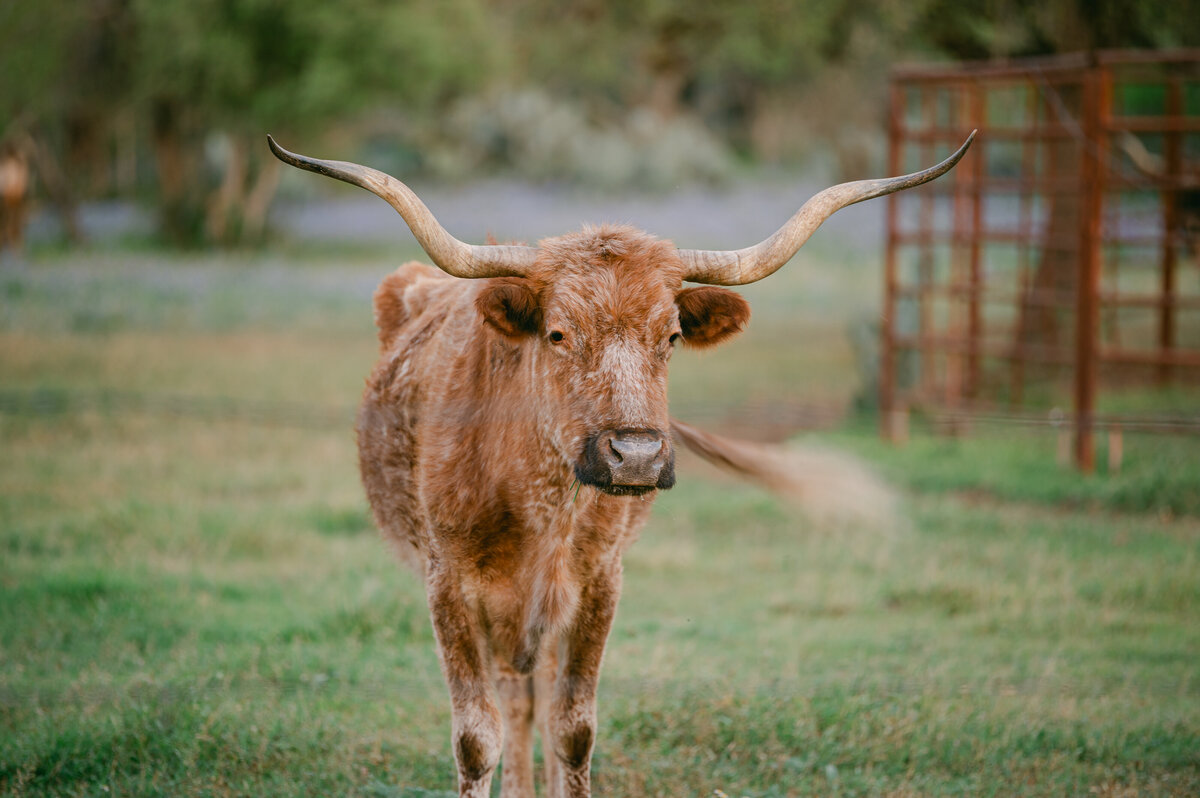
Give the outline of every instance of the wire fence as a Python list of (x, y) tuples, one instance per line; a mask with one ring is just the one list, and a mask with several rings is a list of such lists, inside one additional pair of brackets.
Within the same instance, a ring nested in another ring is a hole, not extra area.
[[(293, 401), (97, 389), (33, 388), (0, 390), (0, 416), (33, 419), (52, 419), (94, 414), (116, 417), (154, 417), (320, 431), (351, 430), (355, 424), (356, 408), (349, 404), (334, 405)], [(700, 403), (692, 401), (672, 409), (676, 417), (735, 436), (764, 441), (780, 441), (802, 432), (830, 430), (845, 422), (848, 410), (844, 404), (759, 399), (736, 404)], [(1074, 430), (1077, 420), (1060, 407), (1041, 412), (979, 407), (954, 410), (931, 410), (926, 417), (933, 434), (958, 435), (971, 428), (990, 427), (1062, 435)], [(1098, 432), (1175, 436), (1200, 434), (1200, 414), (1151, 414), (1098, 414), (1091, 419), (1091, 427)]]
[[(43, 388), (0, 389), (0, 415), (31, 418), (65, 417), (93, 413), (109, 416), (151, 416), (317, 430), (350, 429), (355, 424), (356, 406), (348, 404), (335, 405), (286, 400), (272, 400), (124, 390)], [(681, 418), (757, 439), (781, 439), (801, 431), (828, 429), (840, 424), (846, 416), (845, 404), (833, 402), (819, 403), (770, 399), (752, 399), (735, 404), (690, 401), (673, 406), (673, 414)], [(513, 408), (514, 413), (528, 412), (529, 408)]]
[(160, 416), (211, 421), (234, 421), (259, 425), (322, 430), (352, 427), (355, 410), (351, 405), (336, 406), (292, 401), (258, 400), (225, 396), (207, 396), (111, 390), (86, 390), (55, 388), (35, 388), (23, 390), (0, 390), (0, 414), (22, 417), (61, 417), (91, 412), (106, 415)]

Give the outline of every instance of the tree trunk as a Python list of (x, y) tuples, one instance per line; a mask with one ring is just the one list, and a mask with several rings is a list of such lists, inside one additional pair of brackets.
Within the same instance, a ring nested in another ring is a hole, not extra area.
[(244, 203), (243, 228), (243, 236), (247, 241), (260, 241), (265, 231), (266, 217), (275, 194), (282, 173), (280, 161), (272, 156), (262, 159), (255, 181)]
[(137, 119), (132, 111), (124, 111), (118, 116), (114, 132), (116, 151), (114, 171), (114, 187), (119, 195), (129, 196), (137, 189), (138, 163)]
[[(1054, 348), (1061, 343), (1061, 329), (1064, 317), (1074, 309), (1073, 295), (1076, 289), (1079, 252), (1080, 191), (1059, 189), (1050, 199), (1049, 213), (1035, 272), (1028, 291), (1024, 297), (1018, 333), (1020, 346)], [(1053, 186), (1079, 175), (1080, 157), (1087, 157), (1080, 143), (1074, 139), (1055, 140), (1045, 146), (1046, 176)], [(1077, 101), (1063, 107), (1079, 109)]]
[[(240, 232), (237, 217), (244, 198), (247, 173), (248, 149), (244, 138), (233, 135), (227, 135), (228, 151), (221, 184), (208, 200), (206, 216), (206, 228), (209, 239), (218, 244), (229, 244)], [(230, 230), (231, 219), (235, 226)]]
[[(1079, 260), (1083, 255), (1079, 248), (1081, 187), (1068, 191), (1058, 183), (1081, 175), (1082, 159), (1090, 156), (1082, 136), (1083, 83), (1068, 92), (1045, 81), (1041, 88), (1047, 120), (1065, 125), (1080, 135), (1050, 140), (1043, 152), (1046, 172), (1056, 193), (1052, 195), (1043, 244), (1030, 290), (1023, 300), (1018, 328), (1018, 344), (1057, 348), (1060, 344), (1060, 330), (1064, 316), (1073, 311)], [(1063, 3), (1049, 10), (1054, 17), (1055, 47), (1057, 52), (1091, 51), (1097, 36), (1083, 12), (1083, 4)]]
[(173, 101), (157, 101), (153, 107), (153, 143), (158, 181), (161, 216), (160, 221), (163, 233), (178, 243), (195, 244), (202, 232), (203, 215), (202, 190), (194, 184), (199, 172), (196, 153), (190, 149), (186, 140), (182, 109)]
[(691, 24), (685, 17), (671, 17), (661, 22), (656, 31), (653, 43), (644, 57), (644, 63), (650, 77), (650, 83), (643, 102), (660, 120), (670, 120), (680, 113), (683, 103), (683, 95), (691, 76), (691, 63), (682, 48), (681, 41), (686, 36)]
[(23, 133), (18, 140), (18, 146), (27, 152), (32, 157), (39, 177), (58, 214), (68, 239), (74, 244), (82, 243), (85, 237), (78, 220), (78, 203), (70, 185), (52, 152), (41, 137), (36, 137)]
[(92, 110), (77, 109), (68, 115), (66, 122), (66, 149), (65, 162), (76, 186), (80, 187), (84, 197), (102, 197), (111, 190), (111, 168), (106, 145), (107, 132), (104, 118), (101, 114)]

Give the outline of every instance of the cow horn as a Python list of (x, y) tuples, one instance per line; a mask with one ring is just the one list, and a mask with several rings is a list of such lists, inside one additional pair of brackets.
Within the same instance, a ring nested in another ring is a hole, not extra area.
[(430, 210), (404, 183), (378, 170), (348, 162), (322, 160), (293, 153), (281, 147), (269, 134), (267, 140), (273, 154), (282, 161), (295, 167), (338, 179), (366, 189), (385, 200), (402, 216), (420, 245), (438, 267), (454, 276), (468, 278), (507, 276), (525, 276), (536, 257), (536, 248), (524, 246), (480, 246), (467, 244), (450, 235), (438, 222)]
[(743, 285), (768, 277), (790, 260), (816, 229), (837, 210), (852, 204), (923, 184), (948, 172), (964, 155), (976, 135), (974, 130), (957, 151), (938, 165), (916, 173), (892, 178), (856, 181), (830, 187), (813, 196), (787, 223), (771, 236), (756, 245), (738, 250), (679, 250), (678, 254), (686, 266), (685, 281), (722, 285)]

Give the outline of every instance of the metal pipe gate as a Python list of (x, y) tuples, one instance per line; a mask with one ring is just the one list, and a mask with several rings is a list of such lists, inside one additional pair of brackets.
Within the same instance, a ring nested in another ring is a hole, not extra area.
[(1069, 404), (1074, 461), (1085, 472), (1095, 468), (1094, 430), (1120, 423), (1119, 417), (1097, 415), (1100, 388), (1132, 384), (1200, 384), (1200, 50), (1161, 52), (1104, 52), (1008, 62), (896, 69), (890, 81), (889, 174), (911, 172), (943, 157), (974, 128), (980, 131), (973, 150), (951, 174), (922, 188), (888, 196), (880, 387), (883, 435), (893, 441), (903, 436), (910, 408), (968, 421), (973, 414), (1036, 413)]

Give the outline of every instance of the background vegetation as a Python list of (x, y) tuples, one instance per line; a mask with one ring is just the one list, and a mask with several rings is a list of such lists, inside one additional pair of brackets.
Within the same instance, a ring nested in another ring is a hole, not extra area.
[(868, 0), (632, 1), (568, 0), (352, 0), (316, 5), (298, 0), (199, 0), (180, 4), (145, 0), (0, 1), (0, 142), (30, 135), (41, 147), (42, 183), (67, 215), (78, 199), (138, 195), (151, 200), (165, 241), (225, 243), (261, 238), (280, 170), (261, 143), (266, 130), (299, 148), (369, 153), (374, 161), (408, 176), (421, 172), (457, 178), (508, 169), (531, 178), (663, 188), (691, 180), (720, 180), (739, 164), (789, 164), (814, 153), (832, 157), (842, 173), (857, 177), (877, 168), (886, 70), (898, 60), (1029, 55), (1119, 46), (1150, 47), (1196, 45), (1200, 39), (1186, 0), (1049, 0)]

